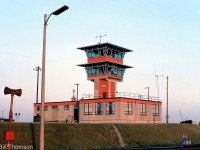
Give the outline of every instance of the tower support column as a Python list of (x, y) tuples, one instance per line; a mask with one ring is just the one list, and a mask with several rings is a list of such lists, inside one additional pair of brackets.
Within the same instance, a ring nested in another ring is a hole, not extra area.
[(116, 89), (116, 82), (107, 80), (105, 79), (95, 79), (94, 82), (94, 94), (95, 98), (108, 98), (115, 97)]

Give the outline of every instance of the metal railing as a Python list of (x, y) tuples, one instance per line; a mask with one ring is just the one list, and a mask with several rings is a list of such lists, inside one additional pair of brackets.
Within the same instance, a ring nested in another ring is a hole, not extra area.
[(84, 94), (82, 95), (82, 99), (93, 99), (108, 98), (125, 98), (136, 99), (143, 100), (156, 101), (160, 101), (158, 97), (145, 95), (131, 93), (123, 92), (118, 92), (114, 93), (110, 93), (110, 95), (104, 96), (103, 96), (102, 92), (100, 95), (100, 93), (93, 95), (95, 94)]

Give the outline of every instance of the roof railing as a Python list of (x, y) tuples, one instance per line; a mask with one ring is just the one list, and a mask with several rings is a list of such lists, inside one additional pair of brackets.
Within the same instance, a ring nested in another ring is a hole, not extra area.
[(143, 100), (156, 101), (160, 101), (158, 97), (145, 95), (132, 93), (122, 92), (117, 92), (115, 93), (110, 93), (110, 95), (104, 95), (101, 93), (100, 95), (100, 93), (93, 95), (95, 94), (84, 94), (82, 95), (82, 99), (95, 99), (110, 98), (127, 98), (134, 99)]

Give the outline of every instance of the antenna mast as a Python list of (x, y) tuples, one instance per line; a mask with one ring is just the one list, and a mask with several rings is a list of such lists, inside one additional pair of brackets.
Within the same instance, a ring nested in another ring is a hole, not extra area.
[(158, 101), (159, 99), (159, 77), (163, 77), (163, 74), (161, 75), (156, 74), (156, 67), (154, 66), (155, 80), (156, 83), (154, 84), (157, 84), (158, 92)]
[(166, 107), (167, 105), (166, 112), (166, 122), (167, 124), (169, 120), (168, 107), (168, 76), (166, 77), (167, 79), (167, 102)]
[(103, 35), (100, 35), (95, 37), (100, 39), (100, 40), (98, 44), (101, 44), (101, 39), (102, 37), (106, 37), (106, 34), (102, 36)]

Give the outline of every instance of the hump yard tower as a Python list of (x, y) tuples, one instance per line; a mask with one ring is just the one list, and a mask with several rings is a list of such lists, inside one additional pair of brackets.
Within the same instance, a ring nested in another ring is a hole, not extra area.
[(86, 71), (88, 80), (90, 80), (94, 82), (94, 98), (110, 98), (115, 97), (116, 93), (116, 83), (118, 82), (122, 82), (124, 73), (127, 68), (132, 68), (132, 67), (125, 65), (123, 65), (123, 59), (125, 55), (125, 53), (133, 51), (119, 46), (118, 46), (108, 43), (102, 43), (104, 44), (100, 44), (89, 46), (77, 48), (84, 51), (85, 51), (87, 58), (87, 64), (82, 64), (77, 66), (79, 66), (84, 67)]
[[(74, 91), (71, 101), (49, 102), (45, 102), (45, 121), (54, 122), (66, 122), (71, 123), (75, 122), (86, 123), (162, 123), (162, 102), (156, 97), (138, 94), (121, 92), (117, 91), (116, 93), (116, 86), (117, 82), (122, 82), (125, 70), (132, 67), (123, 64), (123, 60), (126, 53), (133, 51), (113, 44), (107, 43), (102, 43), (78, 48), (86, 53), (87, 59), (87, 63), (78, 65), (85, 68), (87, 75), (87, 79), (94, 82), (94, 94), (84, 94), (82, 98), (77, 100), (74, 97)], [(34, 103), (34, 121), (38, 121), (40, 118), (40, 113), (41, 103)]]
[(161, 123), (161, 103), (153, 97), (145, 96), (138, 94), (128, 93), (124, 93), (116, 92), (116, 86), (117, 82), (122, 82), (125, 70), (132, 67), (123, 64), (123, 60), (126, 53), (132, 52), (132, 50), (109, 43), (101, 43), (103, 44), (89, 45), (91, 46), (80, 47), (77, 49), (84, 51), (87, 57), (87, 63), (78, 65), (85, 68), (87, 75), (87, 79), (94, 82), (94, 95), (85, 94), (79, 102), (79, 112), (80, 116), (79, 118), (79, 122), (84, 123)]

